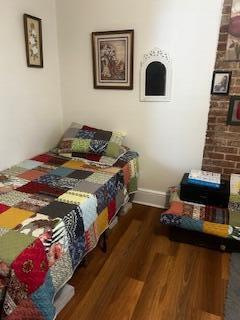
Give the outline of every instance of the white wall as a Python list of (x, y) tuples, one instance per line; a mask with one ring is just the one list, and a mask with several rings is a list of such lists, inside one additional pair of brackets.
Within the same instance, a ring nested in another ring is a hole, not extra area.
[[(127, 144), (141, 154), (141, 174), (140, 187), (164, 192), (168, 186), (178, 183), (183, 173), (191, 168), (200, 168), (202, 157), (209, 105), (210, 91), (210, 85), (215, 57), (222, 5), (222, 1), (216, 0), (130, 0), (115, 1), (109, 0), (94, 1), (68, 0), (56, 0), (57, 8), (63, 111), (65, 128), (72, 120), (102, 128), (127, 130), (128, 134)], [(127, 29), (135, 29), (135, 52), (134, 91), (104, 90), (93, 90), (91, 48), (90, 35), (92, 31)], [(173, 86), (172, 101), (168, 103), (147, 103), (139, 102), (139, 80), (140, 62), (144, 53), (156, 46), (168, 51), (173, 59)]]
[[(54, 146), (60, 134), (62, 117), (61, 110), (58, 51), (57, 40), (55, 0), (46, 0), (42, 1), (36, 0), (0, 0), (1, 19), (0, 20), (0, 41), (1, 45), (0, 64), (0, 169), (3, 169), (24, 159), (45, 151)], [(27, 13), (42, 18), (43, 22), (43, 31), (44, 69), (28, 68), (26, 64), (25, 44), (23, 28), (23, 13)]]

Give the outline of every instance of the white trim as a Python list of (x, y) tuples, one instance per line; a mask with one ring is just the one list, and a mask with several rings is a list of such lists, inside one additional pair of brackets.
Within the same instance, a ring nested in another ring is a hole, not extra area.
[(148, 189), (140, 188), (135, 194), (135, 196), (133, 202), (139, 204), (155, 207), (160, 208), (165, 208), (166, 198), (166, 192), (162, 192)]
[[(162, 50), (158, 48), (154, 48), (148, 53), (144, 55), (141, 65), (140, 78), (140, 101), (144, 102), (145, 101), (154, 102), (161, 101), (161, 102), (165, 101), (170, 101), (171, 99), (172, 76), (172, 65), (171, 60), (169, 54)], [(146, 72), (148, 65), (153, 62), (159, 62), (163, 64), (166, 68), (166, 94), (163, 96), (147, 96), (146, 97), (145, 92)]]

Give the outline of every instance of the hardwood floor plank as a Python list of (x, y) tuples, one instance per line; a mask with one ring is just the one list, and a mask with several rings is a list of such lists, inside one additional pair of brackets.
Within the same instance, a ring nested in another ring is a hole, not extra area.
[(110, 303), (109, 308), (107, 308), (103, 319), (116, 320), (120, 319), (123, 320), (131, 320), (133, 312), (141, 294), (144, 283), (140, 281), (134, 279), (128, 278), (124, 278), (120, 285), (115, 292)]
[(167, 291), (168, 280), (174, 266), (174, 257), (158, 254), (156, 254), (153, 261), (150, 269), (145, 283), (140, 297), (132, 317), (132, 320), (161, 319), (162, 314), (161, 304), (162, 304)]

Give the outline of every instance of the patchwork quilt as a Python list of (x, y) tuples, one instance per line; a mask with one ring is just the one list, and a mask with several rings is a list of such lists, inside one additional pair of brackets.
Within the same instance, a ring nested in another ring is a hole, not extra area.
[(23, 162), (0, 173), (0, 319), (17, 320), (52, 320), (55, 316), (55, 310), (52, 302), (56, 293), (71, 277), (74, 271), (85, 255), (95, 247), (101, 234), (106, 230), (119, 209), (128, 200), (128, 194), (137, 191), (138, 165), (138, 156), (136, 152), (128, 151), (118, 159), (114, 166), (104, 166), (97, 162), (93, 163), (84, 159), (73, 160), (50, 153), (42, 154)]
[(233, 239), (240, 240), (240, 212), (237, 213), (238, 217), (239, 218), (235, 218), (235, 223), (231, 225), (232, 217), (232, 212), (227, 208), (220, 208), (182, 201), (180, 200), (178, 187), (170, 187), (169, 190), (170, 201), (169, 202), (169, 208), (167, 211), (163, 212), (160, 219), (162, 224), (170, 225), (182, 228), (184, 229), (202, 232), (220, 237)]

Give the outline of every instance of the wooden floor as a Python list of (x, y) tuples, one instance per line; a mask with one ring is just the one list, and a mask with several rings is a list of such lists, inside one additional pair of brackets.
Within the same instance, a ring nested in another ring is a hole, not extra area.
[(225, 293), (228, 278), (229, 254), (222, 253), (188, 245), (171, 242), (168, 238), (168, 228), (159, 224), (160, 210), (144, 206), (134, 205), (133, 209), (125, 216), (120, 218), (118, 225), (112, 230), (109, 236), (109, 244), (108, 253), (104, 254), (98, 247), (88, 256), (88, 267), (79, 267), (69, 284), (74, 285), (76, 293), (74, 297), (57, 318), (57, 320), (165, 320), (222, 320)]

